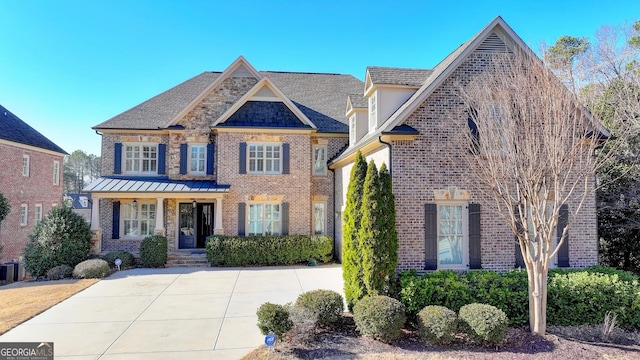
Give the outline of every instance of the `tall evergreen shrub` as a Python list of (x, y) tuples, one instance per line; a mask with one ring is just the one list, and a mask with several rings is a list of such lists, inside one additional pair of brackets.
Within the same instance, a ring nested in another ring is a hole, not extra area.
[(395, 277), (395, 272), (398, 262), (398, 236), (396, 228), (396, 220), (395, 199), (393, 194), (392, 179), (391, 175), (385, 163), (383, 163), (380, 168), (379, 172), (380, 190), (380, 196), (382, 219), (381, 235), (382, 241), (386, 246), (385, 256), (380, 260), (385, 266), (385, 277), (389, 284)]
[(342, 261), (344, 285), (345, 297), (349, 310), (351, 311), (357, 300), (363, 297), (364, 293), (364, 285), (362, 278), (360, 254), (358, 240), (358, 234), (362, 217), (361, 208), (364, 183), (366, 175), (367, 165), (362, 154), (358, 151), (350, 176), (350, 180), (347, 192), (346, 204), (343, 222), (343, 244)]
[(385, 292), (386, 276), (386, 265), (384, 261), (387, 251), (382, 234), (383, 220), (380, 185), (378, 171), (373, 159), (369, 163), (365, 180), (362, 199), (362, 214), (361, 225), (358, 234), (359, 245), (362, 258), (362, 270), (365, 287), (366, 295), (383, 295)]

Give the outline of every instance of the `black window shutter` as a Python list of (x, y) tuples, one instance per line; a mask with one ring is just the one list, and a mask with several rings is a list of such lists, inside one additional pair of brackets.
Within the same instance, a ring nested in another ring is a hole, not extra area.
[(118, 201), (114, 201), (112, 205), (113, 205), (112, 210), (113, 208), (112, 215), (112, 239), (119, 239), (120, 217), (120, 202)]
[(288, 143), (283, 143), (282, 146), (282, 173), (285, 174), (289, 174), (290, 172), (290, 144)]
[(469, 269), (481, 269), (481, 245), (480, 208), (480, 204), (471, 203), (473, 204), (469, 204)]
[(122, 156), (122, 143), (115, 143), (114, 146), (114, 174), (121, 174), (122, 172), (121, 168)]
[(214, 169), (214, 144), (207, 144), (207, 152), (206, 156), (207, 156), (206, 170), (206, 174), (209, 175), (213, 175)]
[(478, 130), (477, 125), (474, 120), (470, 117), (468, 119), (468, 125), (471, 136), (471, 143), (470, 150), (472, 154), (477, 154), (479, 153), (480, 139), (480, 135)]
[(188, 145), (186, 144), (180, 144), (180, 174), (187, 174), (188, 150)]
[(239, 173), (242, 174), (246, 174), (247, 172), (247, 163), (246, 165), (247, 157), (247, 143), (243, 142), (242, 141), (239, 145)]
[(159, 144), (158, 147), (158, 175), (162, 175), (166, 174), (166, 144)]
[(281, 234), (284, 235), (289, 235), (289, 203), (285, 202), (281, 203)]
[(425, 204), (425, 270), (437, 270), (437, 264), (438, 248), (437, 243), (437, 204)]
[(238, 236), (245, 236), (246, 216), (246, 204), (241, 202), (242, 203), (238, 203)]
[[(569, 236), (567, 235), (559, 249), (557, 255), (558, 263), (558, 267), (569, 267)], [(568, 204), (563, 204), (560, 208), (557, 227), (557, 238), (558, 242), (561, 240), (562, 234), (567, 225), (568, 219)]]
[[(518, 237), (514, 235), (515, 241), (515, 268), (524, 268), (526, 267), (522, 253)], [(520, 214), (519, 209), (516, 204), (514, 210), (514, 215), (516, 216), (517, 228), (519, 233), (523, 232), (522, 224), (520, 224)]]

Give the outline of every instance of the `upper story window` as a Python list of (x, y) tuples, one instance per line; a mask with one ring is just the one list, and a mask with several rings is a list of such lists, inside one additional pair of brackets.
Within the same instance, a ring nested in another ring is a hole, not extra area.
[(206, 174), (206, 145), (202, 144), (194, 144), (189, 146), (189, 172), (192, 174)]
[(258, 203), (248, 204), (248, 236), (256, 236), (281, 235), (281, 204)]
[(326, 202), (313, 202), (313, 231), (314, 235), (326, 235), (327, 220), (326, 207)]
[(127, 237), (146, 237), (154, 234), (156, 214), (156, 204), (154, 203), (140, 202), (134, 201), (132, 202), (123, 204), (122, 228), (122, 236)]
[(22, 164), (22, 175), (26, 177), (30, 176), (29, 175), (30, 169), (30, 156), (28, 155), (23, 155)]
[(20, 215), (20, 225), (22, 226), (26, 226), (28, 223), (28, 205), (26, 204), (21, 204)]
[(42, 220), (42, 204), (36, 204), (35, 207), (35, 212), (34, 217), (35, 221), (35, 225), (38, 225)]
[(377, 96), (375, 92), (369, 97), (369, 130), (370, 132), (375, 130), (377, 121)]
[(124, 154), (123, 154), (125, 165), (125, 173), (136, 173), (140, 174), (145, 173), (157, 173), (158, 169), (158, 148), (157, 144), (124, 144)]
[(281, 144), (248, 144), (249, 152), (248, 150), (249, 173), (282, 174), (282, 153)]
[(356, 126), (356, 114), (353, 114), (349, 119), (349, 139), (350, 145), (351, 145), (355, 144), (357, 139)]
[(326, 145), (315, 145), (313, 148), (314, 159), (313, 160), (313, 176), (326, 176), (327, 172), (327, 162), (326, 153), (327, 149)]
[(467, 218), (468, 218), (466, 203), (444, 203), (438, 205), (438, 230), (437, 234), (438, 250), (438, 269), (467, 269), (469, 251)]
[(59, 185), (60, 175), (60, 162), (56, 160), (56, 161), (53, 162), (53, 185)]

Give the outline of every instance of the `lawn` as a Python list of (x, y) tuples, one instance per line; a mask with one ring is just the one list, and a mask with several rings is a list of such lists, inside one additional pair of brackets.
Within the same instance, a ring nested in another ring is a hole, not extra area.
[(4, 333), (23, 322), (33, 317), (64, 300), (77, 293), (96, 283), (99, 279), (70, 279), (68, 280), (28, 282), (18, 282), (0, 287), (0, 298), (2, 301), (2, 306), (0, 306), (0, 334)]

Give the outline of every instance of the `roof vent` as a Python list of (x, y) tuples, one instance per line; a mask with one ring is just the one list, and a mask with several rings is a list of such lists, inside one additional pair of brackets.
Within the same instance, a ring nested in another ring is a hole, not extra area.
[(494, 32), (493, 32), (479, 45), (475, 52), (482, 53), (512, 53), (511, 49), (509, 49), (502, 39)]

